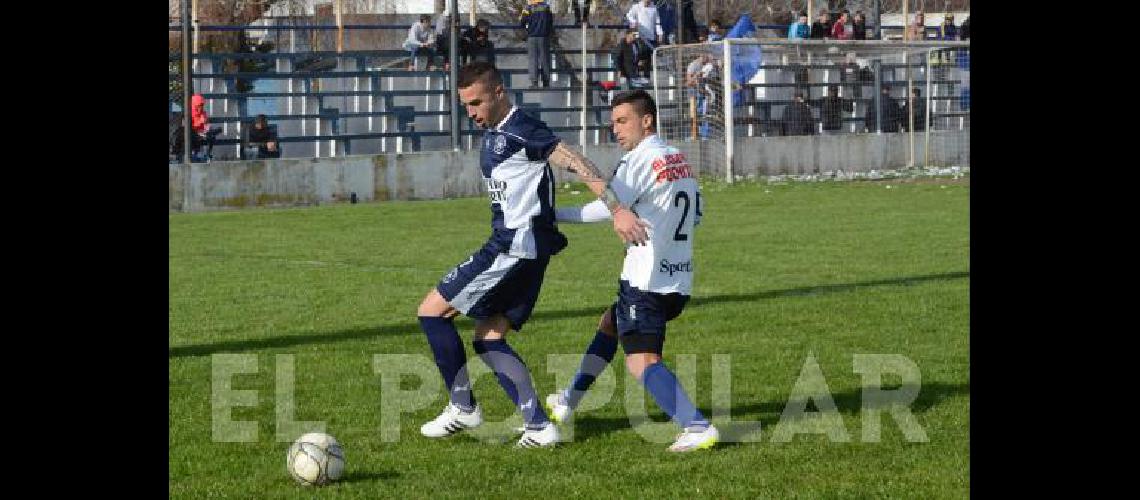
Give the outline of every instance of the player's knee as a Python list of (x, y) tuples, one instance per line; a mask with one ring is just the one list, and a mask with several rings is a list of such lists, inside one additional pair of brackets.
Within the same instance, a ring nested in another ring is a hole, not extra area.
[(626, 365), (630, 373), (640, 379), (643, 372), (650, 365), (659, 361), (663, 345), (664, 336), (656, 333), (635, 332), (622, 335), (621, 340), (626, 356)]
[(421, 302), (417, 310), (417, 316), (424, 317), (449, 317), (455, 315), (450, 313), (452, 308), (434, 288), (424, 298)]
[(641, 380), (644, 372), (648, 367), (656, 363), (660, 362), (660, 358), (659, 354), (642, 352), (643, 353), (631, 353), (626, 355), (626, 365), (630, 374)]

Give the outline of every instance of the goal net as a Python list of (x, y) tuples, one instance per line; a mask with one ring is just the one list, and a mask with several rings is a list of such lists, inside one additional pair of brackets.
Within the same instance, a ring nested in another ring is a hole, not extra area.
[(663, 138), (682, 150), (701, 174), (733, 179), (763, 175), (792, 174), (830, 174), (925, 168), (969, 168), (969, 42), (944, 41), (919, 42), (731, 39), (712, 43), (663, 46), (654, 51), (653, 87), (658, 109), (658, 129)]

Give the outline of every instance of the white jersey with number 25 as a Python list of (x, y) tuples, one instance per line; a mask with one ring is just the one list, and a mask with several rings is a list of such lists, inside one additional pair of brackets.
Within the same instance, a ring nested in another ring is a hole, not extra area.
[(649, 292), (691, 294), (694, 267), (693, 254), (694, 228), (699, 222), (701, 211), (698, 182), (684, 154), (666, 143), (655, 134), (644, 138), (634, 149), (625, 154), (619, 163), (610, 184), (622, 204), (627, 206), (651, 226), (647, 229), (650, 241), (645, 245), (628, 245), (621, 276), (637, 289)]

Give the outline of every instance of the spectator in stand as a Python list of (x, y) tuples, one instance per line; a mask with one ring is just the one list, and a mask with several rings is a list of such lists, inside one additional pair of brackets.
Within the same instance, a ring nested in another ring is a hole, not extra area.
[(475, 30), (473, 39), (468, 46), (468, 57), (471, 62), (484, 61), (492, 64), (496, 64), (496, 52), (495, 47), (489, 36), (489, 31), (485, 29), (483, 30)]
[(659, 40), (663, 39), (663, 33), (657, 8), (653, 5), (652, 0), (641, 0), (632, 4), (626, 15), (626, 18), (630, 28), (637, 28), (641, 39), (652, 47), (656, 47)]
[(793, 103), (787, 105), (784, 109), (781, 115), (781, 120), (783, 128), (783, 135), (787, 136), (802, 135), (814, 135), (815, 131), (814, 119), (811, 109), (804, 101), (804, 93), (798, 90), (794, 95)]
[[(494, 47), (490, 40), (489, 34), (490, 22), (481, 18), (476, 22), (475, 26), (468, 28), (461, 34), (459, 46), (460, 54), (460, 64), (465, 65), (473, 61), (476, 40), (482, 36), (486, 41), (486, 46), (478, 48), (483, 51), (479, 60), (488, 60), (493, 62), (494, 58)], [(490, 59), (486, 58), (488, 47), (490, 51)]]
[(658, 13), (659, 24), (661, 28), (661, 34), (659, 34), (657, 41), (659, 45), (670, 44), (676, 43), (676, 18), (677, 20), (676, 12), (670, 0), (654, 0)]
[(700, 135), (703, 139), (707, 138), (711, 129), (709, 123), (710, 105), (717, 97), (717, 86), (715, 82), (718, 74), (717, 63), (708, 52), (702, 52), (687, 66), (685, 78), (686, 94), (688, 99), (690, 116), (696, 118), (700, 122), (698, 127)]
[(811, 28), (808, 22), (808, 17), (806, 12), (800, 15), (797, 21), (790, 26), (788, 32), (788, 40), (805, 39), (809, 39), (811, 32)]
[(877, 123), (878, 115), (882, 115), (881, 128), (881, 132), (889, 133), (898, 132), (900, 124), (901, 110), (898, 104), (890, 95), (890, 89), (888, 85), (883, 85), (881, 91), (879, 106), (879, 113), (876, 112), (873, 101), (869, 107), (865, 116), (865, 126), (867, 131), (873, 133), (879, 130)]
[[(192, 161), (208, 161), (212, 150), (214, 137), (223, 130), (219, 127), (208, 129), (208, 115), (205, 109), (205, 98), (196, 92), (191, 98), (191, 151)], [(177, 127), (174, 133), (171, 151), (180, 161), (183, 154), (184, 130), (181, 113), (177, 113), (178, 117)], [(203, 145), (207, 146), (205, 151), (200, 150)]]
[(196, 93), (191, 96), (191, 117), (192, 131), (200, 136), (204, 137), (207, 132), (208, 115), (205, 108), (205, 98), (201, 95)]
[(553, 13), (548, 3), (544, 0), (529, 0), (529, 4), (522, 10), (520, 20), (522, 27), (528, 32), (527, 47), (529, 76), (532, 88), (538, 87), (540, 79), (543, 87), (550, 87), (550, 39), (554, 34), (554, 22)]
[(966, 19), (961, 25), (959, 31), (959, 39), (963, 41), (968, 41), (970, 38), (970, 18), (968, 15)]
[(403, 46), (410, 54), (410, 58), (408, 70), (415, 70), (418, 56), (425, 55), (428, 61), (428, 70), (433, 70), (432, 63), (435, 56), (435, 40), (434, 31), (430, 28), (431, 16), (427, 14), (422, 14), (418, 23), (414, 23), (409, 29), (408, 34)]
[(816, 22), (812, 24), (810, 35), (810, 38), (815, 39), (824, 39), (829, 36), (831, 24), (829, 12), (825, 9), (821, 9)]
[(249, 132), (248, 141), (251, 146), (257, 146), (258, 150), (257, 158), (280, 158), (280, 153), (278, 146), (278, 138), (267, 122), (267, 117), (263, 114), (259, 114)]
[(707, 82), (707, 78), (711, 75), (714, 70), (714, 65), (712, 56), (706, 52), (701, 52), (696, 59), (690, 62), (686, 70), (686, 87), (691, 90), (690, 95), (696, 95)]
[(640, 39), (638, 30), (632, 28), (627, 30), (625, 37), (618, 45), (616, 63), (620, 74), (625, 80), (625, 91), (646, 86), (650, 72), (650, 65), (652, 53), (652, 49)]
[(840, 13), (839, 17), (830, 29), (830, 38), (840, 40), (847, 40), (851, 39), (851, 29), (848, 23), (849, 19), (849, 12), (845, 10)]
[[(914, 118), (914, 132), (921, 132), (926, 130), (926, 102), (921, 96), (921, 91), (917, 86), (912, 89), (912, 94)], [(903, 102), (901, 117), (901, 128), (908, 129), (910, 125), (910, 102)]]
[(864, 15), (862, 11), (857, 11), (854, 15), (853, 20), (851, 24), (852, 28), (852, 40), (866, 40), (866, 27)]
[[(216, 135), (222, 131), (222, 128), (218, 127), (211, 129), (207, 126), (209, 118), (205, 106), (205, 99), (201, 94), (195, 93), (191, 98), (192, 152), (197, 152), (208, 160), (212, 154), (212, 149)], [(204, 152), (199, 149), (204, 144), (206, 149)]]
[(828, 95), (817, 101), (816, 106), (820, 108), (820, 116), (824, 135), (830, 135), (842, 133), (843, 112), (849, 113), (853, 111), (853, 104), (851, 100), (839, 97), (839, 88), (835, 85), (830, 85), (828, 89)]
[(924, 13), (921, 11), (916, 11), (914, 22), (909, 25), (906, 30), (907, 40), (917, 41), (925, 39), (925, 28)]
[(945, 16), (943, 24), (940, 27), (939, 40), (958, 40), (958, 29), (954, 24), (954, 15), (948, 12)]
[(697, 41), (698, 28), (698, 24), (695, 17), (693, 5), (693, 1), (686, 0), (682, 2), (682, 39), (681, 43), (693, 43)]
[(707, 41), (712, 42), (722, 40), (724, 39), (724, 32), (719, 20), (712, 20), (709, 24), (708, 32)]

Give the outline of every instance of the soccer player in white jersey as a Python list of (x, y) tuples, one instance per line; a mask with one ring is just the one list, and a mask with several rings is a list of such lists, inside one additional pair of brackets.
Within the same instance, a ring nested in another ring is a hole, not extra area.
[[(482, 414), (472, 392), (466, 366), (466, 352), (452, 320), (459, 312), (476, 319), (473, 349), (495, 373), (500, 384), (518, 408), (526, 424), (518, 447), (542, 447), (555, 445), (559, 438), (558, 429), (549, 419), (537, 397), (529, 371), (519, 355), (506, 343), (505, 336), (510, 330), (520, 330), (529, 317), (538, 298), (548, 260), (568, 245), (555, 223), (553, 173), (549, 164), (557, 157), (563, 166), (581, 163), (582, 155), (564, 146), (543, 122), (523, 113), (509, 101), (497, 69), (489, 62), (474, 62), (459, 70), (457, 85), (459, 96), (471, 120), (485, 129), (479, 165), (490, 197), (492, 234), (483, 247), (446, 275), (425, 297), (416, 312), (449, 393), (449, 403), (438, 417), (421, 426), (424, 437), (445, 437), (482, 424)], [(624, 239), (645, 240), (645, 231), (631, 212), (622, 210), (614, 215), (615, 227)]]
[(683, 430), (668, 451), (681, 452), (710, 448), (718, 441), (718, 432), (694, 405), (673, 374), (661, 359), (667, 323), (681, 313), (691, 294), (694, 267), (693, 254), (694, 229), (701, 216), (698, 184), (684, 154), (664, 142), (656, 133), (656, 108), (653, 98), (642, 89), (618, 95), (612, 102), (613, 130), (620, 144), (626, 151), (607, 186), (596, 174), (584, 168), (579, 173), (592, 189), (603, 194), (601, 199), (585, 206), (556, 210), (557, 220), (569, 222), (590, 222), (608, 219), (614, 208), (628, 208), (648, 224), (648, 240), (644, 245), (629, 241), (620, 278), (617, 300), (601, 317), (598, 329), (569, 388), (548, 396), (545, 402), (556, 422), (566, 421), (590, 385), (614, 357), (619, 339), (626, 354), (626, 365), (630, 373), (639, 379), (661, 408)]

